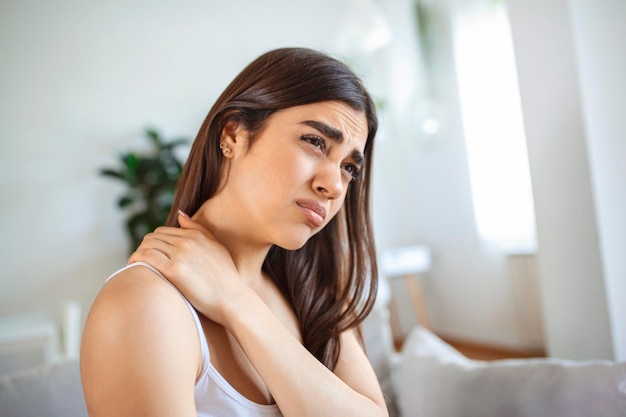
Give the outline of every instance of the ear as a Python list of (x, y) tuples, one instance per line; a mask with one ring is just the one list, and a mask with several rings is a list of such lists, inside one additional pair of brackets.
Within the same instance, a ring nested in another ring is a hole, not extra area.
[(222, 131), (220, 143), (225, 144), (225, 147), (231, 151), (223, 154), (228, 158), (233, 158), (236, 154), (240, 154), (246, 149), (248, 144), (246, 130), (235, 120), (229, 120)]

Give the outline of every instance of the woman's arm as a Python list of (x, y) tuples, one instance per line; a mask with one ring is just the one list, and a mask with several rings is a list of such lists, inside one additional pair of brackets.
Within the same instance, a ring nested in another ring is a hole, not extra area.
[(86, 403), (91, 417), (152, 416), (181, 416), (190, 417), (196, 415), (194, 396), (195, 379), (201, 365), (201, 356), (198, 334), (188, 307), (175, 288), (147, 268), (136, 266), (121, 272), (105, 285), (93, 304), (85, 325), (80, 354), (81, 375)]
[(241, 305), (233, 304), (227, 315), (226, 327), (234, 336), (267, 385), (284, 415), (289, 416), (387, 416), (386, 405), (374, 372), (353, 331), (344, 332), (341, 337), (341, 350), (339, 360), (334, 373), (329, 370), (304, 348), (300, 343), (282, 324), (262, 300), (253, 293), (240, 297)]
[(161, 271), (167, 278), (177, 286), (202, 314), (226, 327), (236, 339), (267, 386), (284, 416), (388, 416), (386, 405), (375, 375), (365, 354), (359, 345), (353, 331), (347, 331), (341, 337), (341, 351), (339, 361), (334, 373), (317, 360), (287, 329), (272, 311), (254, 291), (238, 279), (231, 259), (219, 258), (228, 255), (207, 229), (185, 217), (179, 217), (180, 225), (186, 229), (162, 228), (143, 242), (138, 251), (131, 257), (132, 261), (144, 260)]

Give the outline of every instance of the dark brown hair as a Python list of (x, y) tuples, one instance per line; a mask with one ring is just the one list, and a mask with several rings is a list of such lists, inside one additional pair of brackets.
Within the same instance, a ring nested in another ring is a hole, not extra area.
[(219, 148), (221, 134), (228, 122), (235, 121), (247, 129), (251, 142), (262, 129), (268, 117), (278, 110), (317, 102), (334, 100), (343, 102), (366, 115), (368, 127), (368, 137), (364, 152), (366, 162), (361, 176), (350, 184), (343, 207), (324, 229), (309, 239), (303, 247), (297, 250), (286, 250), (273, 245), (264, 262), (263, 269), (276, 283), (293, 308), (299, 322), (304, 346), (329, 369), (334, 369), (340, 352), (339, 335), (344, 331), (358, 326), (373, 307), (377, 286), (377, 268), (370, 212), (370, 185), (374, 139), (378, 123), (373, 101), (357, 76), (343, 63), (325, 54), (305, 48), (282, 48), (265, 53), (250, 64), (231, 82), (210, 110), (197, 135), (182, 173), (167, 224), (171, 226), (178, 226), (176, 211), (180, 209), (192, 216), (204, 202), (215, 194), (222, 179), (224, 157)]

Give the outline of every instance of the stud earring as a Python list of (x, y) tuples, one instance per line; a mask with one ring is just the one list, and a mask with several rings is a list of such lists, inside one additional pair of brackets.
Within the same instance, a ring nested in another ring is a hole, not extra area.
[(231, 151), (227, 146), (225, 142), (221, 142), (219, 146), (225, 156), (228, 156), (231, 152)]

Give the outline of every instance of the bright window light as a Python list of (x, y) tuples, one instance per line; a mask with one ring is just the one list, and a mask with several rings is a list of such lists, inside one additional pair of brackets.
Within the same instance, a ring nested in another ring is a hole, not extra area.
[(533, 252), (536, 246), (534, 207), (522, 115), (511, 35), (504, 6), (493, 6), (485, 10), (463, 15), (455, 23), (455, 55), (462, 113), (476, 220), (480, 237), (509, 251), (518, 252)]

